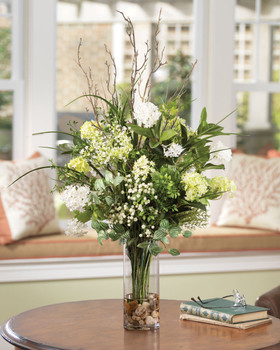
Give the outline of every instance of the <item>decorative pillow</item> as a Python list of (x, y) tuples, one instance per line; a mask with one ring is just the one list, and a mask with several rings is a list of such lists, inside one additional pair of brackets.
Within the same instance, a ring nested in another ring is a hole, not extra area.
[(270, 149), (267, 153), (267, 157), (270, 158), (275, 158), (280, 157), (280, 151), (278, 151), (274, 149)]
[(237, 186), (237, 191), (233, 194), (233, 198), (226, 198), (217, 222), (218, 226), (233, 226), (261, 228), (268, 229), (276, 231), (280, 231), (280, 158), (269, 159), (260, 157), (242, 154), (234, 154), (232, 160), (230, 178), (234, 180)]
[(25, 176), (9, 187), (12, 182), (20, 176), (29, 171), (36, 168), (48, 165), (48, 161), (37, 152), (30, 158), (19, 162), (7, 161), (0, 161), (0, 244), (5, 244), (29, 236), (41, 234), (48, 234), (60, 231), (59, 224), (55, 211), (54, 200), (51, 192), (49, 171), (47, 169), (35, 171)]

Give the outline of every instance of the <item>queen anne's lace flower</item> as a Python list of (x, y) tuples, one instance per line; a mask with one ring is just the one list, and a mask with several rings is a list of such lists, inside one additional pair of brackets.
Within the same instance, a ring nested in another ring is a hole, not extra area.
[(87, 226), (86, 224), (79, 221), (77, 221), (79, 220), (75, 218), (68, 222), (68, 225), (66, 231), (65, 230), (66, 235), (80, 237), (86, 234), (88, 230), (87, 231)]
[[(220, 141), (213, 143), (210, 146), (210, 151), (211, 160), (215, 160), (218, 162), (223, 164), (226, 163), (230, 162), (230, 161), (232, 157), (232, 153), (230, 149), (226, 149), (228, 148)], [(211, 152), (213, 152), (215, 153), (211, 153)]]
[(179, 156), (182, 152), (184, 149), (181, 145), (174, 143), (172, 143), (166, 147), (163, 147), (164, 155), (166, 157), (170, 157), (174, 158), (179, 157)]
[(185, 199), (188, 201), (192, 201), (197, 200), (208, 191), (208, 186), (207, 181), (203, 175), (196, 172), (191, 172), (193, 173), (185, 173), (182, 177), (182, 182), (184, 186), (186, 195), (185, 194)]
[(157, 106), (150, 102), (141, 102), (139, 98), (135, 103), (134, 106), (134, 117), (137, 121), (138, 126), (143, 126), (146, 128), (150, 128), (155, 125), (159, 118), (160, 118), (161, 114)]
[(65, 189), (61, 194), (61, 199), (65, 204), (70, 211), (84, 211), (85, 207), (88, 203), (88, 199), (90, 191), (90, 189), (87, 185), (83, 186), (77, 185), (70, 185), (65, 188)]

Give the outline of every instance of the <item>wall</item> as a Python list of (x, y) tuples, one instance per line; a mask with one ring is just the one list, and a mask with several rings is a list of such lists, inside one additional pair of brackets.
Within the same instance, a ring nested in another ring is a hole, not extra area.
[[(94, 279), (53, 281), (8, 283), (0, 283), (0, 324), (14, 315), (30, 309), (45, 305), (78, 300), (95, 299), (122, 298), (122, 278), (99, 278)], [(235, 288), (245, 295), (247, 302), (253, 304), (259, 295), (279, 285), (280, 277), (280, 270), (274, 271), (266, 271), (219, 273), (196, 274), (161, 276), (160, 285), (160, 292), (161, 298), (170, 299), (185, 300), (198, 295), (202, 298), (227, 295)]]

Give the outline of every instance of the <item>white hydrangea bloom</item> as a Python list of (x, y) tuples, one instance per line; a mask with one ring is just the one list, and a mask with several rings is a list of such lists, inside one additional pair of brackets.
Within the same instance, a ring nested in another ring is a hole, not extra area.
[(230, 162), (232, 155), (231, 149), (227, 149), (227, 147), (220, 141), (213, 143), (210, 146), (210, 152), (214, 152), (215, 153), (211, 153), (211, 159), (223, 164), (226, 163)]
[(65, 203), (67, 207), (70, 211), (74, 211), (76, 210), (81, 212), (84, 211), (85, 207), (88, 203), (88, 199), (90, 191), (90, 190), (89, 186), (85, 185), (86, 186), (74, 185), (70, 185), (65, 188), (65, 189), (61, 194), (61, 200)]
[(180, 145), (173, 142), (171, 144), (166, 147), (163, 147), (164, 155), (166, 157), (173, 157), (171, 158), (179, 157), (179, 155), (183, 152), (184, 148)]
[(137, 121), (138, 126), (143, 126), (146, 128), (150, 128), (155, 125), (159, 118), (160, 118), (161, 114), (157, 106), (150, 102), (142, 102), (139, 98), (135, 100), (134, 107), (134, 117)]
[(65, 230), (66, 235), (78, 237), (80, 237), (86, 234), (88, 230), (87, 231), (87, 226), (86, 224), (79, 221), (77, 220), (79, 219), (74, 218), (68, 222), (68, 225), (66, 231)]

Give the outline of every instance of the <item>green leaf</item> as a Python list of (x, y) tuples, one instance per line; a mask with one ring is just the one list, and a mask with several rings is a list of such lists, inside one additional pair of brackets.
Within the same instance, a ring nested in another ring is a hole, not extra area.
[(169, 130), (165, 130), (162, 134), (160, 138), (161, 141), (165, 141), (170, 139), (176, 135), (177, 135), (177, 132), (173, 129), (167, 129)]
[(201, 113), (200, 121), (197, 131), (199, 135), (208, 125), (207, 122), (207, 112), (205, 107), (204, 107)]
[(176, 256), (180, 255), (180, 252), (176, 249), (172, 248), (174, 249), (169, 249), (168, 251), (172, 256)]
[(170, 228), (169, 231), (169, 235), (173, 238), (179, 237), (178, 236), (181, 231), (181, 228), (177, 226), (174, 226)]
[(188, 139), (187, 131), (186, 127), (182, 124), (180, 124), (181, 132), (182, 140), (182, 144), (183, 146), (187, 143)]
[(97, 179), (95, 182), (94, 187), (96, 190), (102, 192), (105, 188), (105, 187), (104, 183), (102, 179)]
[(167, 234), (167, 233), (164, 229), (161, 229), (157, 230), (154, 234), (153, 238), (155, 239), (153, 240), (162, 240)]
[(98, 205), (100, 204), (100, 202), (99, 198), (96, 193), (92, 193), (92, 194), (94, 201), (95, 204)]
[(182, 235), (186, 238), (188, 238), (192, 236), (192, 232), (188, 230), (184, 231), (183, 231)]
[(85, 223), (91, 220), (92, 212), (91, 210), (87, 210), (83, 212), (75, 211), (74, 210), (74, 215), (78, 220), (79, 221)]
[(151, 147), (152, 149), (157, 147), (161, 144), (160, 143), (157, 139), (150, 139), (149, 142), (150, 149)]
[(159, 246), (155, 243), (154, 243), (150, 245), (149, 250), (152, 255), (156, 256), (163, 251), (163, 248)]
[(226, 167), (222, 164), (217, 165), (209, 163), (208, 163), (203, 166), (203, 170), (215, 169), (217, 169), (215, 170), (220, 169), (224, 170), (225, 168)]
[(106, 170), (105, 174), (105, 178), (106, 182), (111, 184), (113, 180), (113, 174), (109, 171)]
[(73, 150), (73, 144), (71, 143), (66, 143), (58, 145), (58, 149), (61, 153), (62, 154), (71, 154)]
[(160, 240), (163, 244), (169, 244), (170, 242), (167, 236), (164, 236), (166, 237), (162, 237), (164, 238)]
[(112, 241), (116, 241), (120, 239), (119, 238), (121, 237), (121, 234), (119, 233), (117, 233), (113, 230), (112, 229), (109, 233), (109, 236)]
[(99, 234), (99, 231), (106, 230), (108, 230), (109, 226), (109, 225), (105, 223), (100, 221), (92, 220), (91, 227), (97, 231)]
[(160, 227), (163, 228), (168, 228), (169, 226), (169, 221), (166, 219), (164, 219), (160, 221)]
[(113, 224), (113, 229), (114, 229), (116, 233), (123, 235), (125, 233), (125, 229), (121, 224), (117, 223), (115, 224)]
[(109, 239), (109, 233), (108, 235), (105, 231), (101, 230), (103, 231), (98, 232), (98, 237), (97, 239), (101, 246), (102, 244), (103, 246), (102, 242), (102, 239), (106, 240)]
[(105, 200), (108, 206), (110, 206), (114, 203), (114, 199), (112, 197), (108, 196), (107, 197), (106, 195)]
[(162, 114), (156, 124), (154, 130), (155, 128), (155, 135), (159, 138), (162, 132), (164, 125), (163, 121), (163, 117)]
[(112, 181), (112, 183), (115, 187), (119, 185), (124, 179), (124, 177), (122, 176), (116, 176)]
[(144, 242), (142, 242), (137, 245), (137, 247), (142, 248), (147, 248), (150, 244), (150, 242), (146, 241)]
[(136, 133), (142, 136), (144, 136), (148, 138), (153, 138), (153, 134), (151, 129), (147, 128), (143, 128), (135, 124), (128, 124), (129, 127)]

